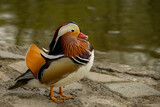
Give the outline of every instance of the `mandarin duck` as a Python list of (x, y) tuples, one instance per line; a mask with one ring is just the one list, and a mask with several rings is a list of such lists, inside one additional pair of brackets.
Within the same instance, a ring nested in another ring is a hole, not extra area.
[(72, 22), (68, 22), (63, 24), (57, 29), (51, 42), (49, 48), (49, 50), (44, 49), (40, 49), (34, 44), (31, 45), (26, 55), (26, 64), (28, 68), (28, 70), (23, 74), (19, 76), (16, 80), (17, 82), (12, 86), (8, 89), (14, 89), (18, 87), (24, 86), (35, 87), (50, 87), (50, 97), (53, 101), (57, 102), (63, 100), (58, 99), (53, 96), (53, 87), (59, 87), (59, 92), (60, 98), (66, 97), (70, 98), (74, 98), (70, 95), (65, 95), (64, 96), (62, 87), (77, 81), (83, 78), (87, 72), (89, 72), (93, 64), (94, 58), (94, 51), (92, 45), (85, 39), (89, 38), (81, 32), (79, 27), (76, 23)]

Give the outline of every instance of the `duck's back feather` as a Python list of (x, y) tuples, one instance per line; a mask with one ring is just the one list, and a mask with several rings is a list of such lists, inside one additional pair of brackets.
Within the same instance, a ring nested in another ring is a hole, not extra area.
[(42, 66), (43, 65), (45, 64), (45, 60), (41, 55), (42, 50), (38, 48), (35, 44), (32, 44), (29, 49), (26, 56), (26, 64), (27, 66), (32, 72), (36, 78), (38, 77), (38, 73), (40, 69)]

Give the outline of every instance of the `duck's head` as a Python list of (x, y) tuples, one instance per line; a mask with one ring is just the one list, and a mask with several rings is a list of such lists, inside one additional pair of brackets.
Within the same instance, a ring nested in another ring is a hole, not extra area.
[(86, 39), (89, 37), (85, 35), (81, 32), (80, 33), (80, 28), (79, 27), (76, 23), (72, 22), (67, 22), (69, 23), (65, 23), (60, 26), (56, 31), (56, 32), (54, 36), (54, 40), (56, 38), (57, 39), (64, 35), (68, 35), (73, 36), (78, 39)]
[(67, 42), (68, 44), (75, 43), (79, 41), (84, 41), (89, 37), (85, 35), (81, 32), (79, 27), (76, 23), (72, 22), (67, 22), (69, 23), (65, 23), (59, 26), (56, 31), (54, 35), (53, 39), (50, 45), (50, 51), (52, 54), (55, 48), (56, 47), (58, 47), (55, 45), (58, 45), (58, 41), (61, 39), (62, 39), (61, 42)]

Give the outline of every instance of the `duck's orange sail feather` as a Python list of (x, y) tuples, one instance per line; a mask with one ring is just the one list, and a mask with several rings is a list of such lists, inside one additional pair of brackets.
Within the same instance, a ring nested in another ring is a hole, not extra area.
[(36, 78), (38, 78), (38, 73), (43, 64), (45, 64), (45, 59), (42, 57), (40, 52), (42, 51), (42, 50), (38, 48), (35, 44), (32, 44), (29, 49), (26, 56), (26, 64), (28, 68), (32, 71)]

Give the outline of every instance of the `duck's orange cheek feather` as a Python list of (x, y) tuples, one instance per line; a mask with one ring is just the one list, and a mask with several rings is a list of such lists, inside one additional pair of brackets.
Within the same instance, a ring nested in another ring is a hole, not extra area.
[(38, 78), (38, 73), (41, 67), (41, 66), (45, 64), (45, 59), (42, 57), (40, 52), (43, 51), (36, 46), (37, 45), (32, 44), (30, 47), (26, 56), (26, 64), (28, 68), (32, 71), (36, 78)]

